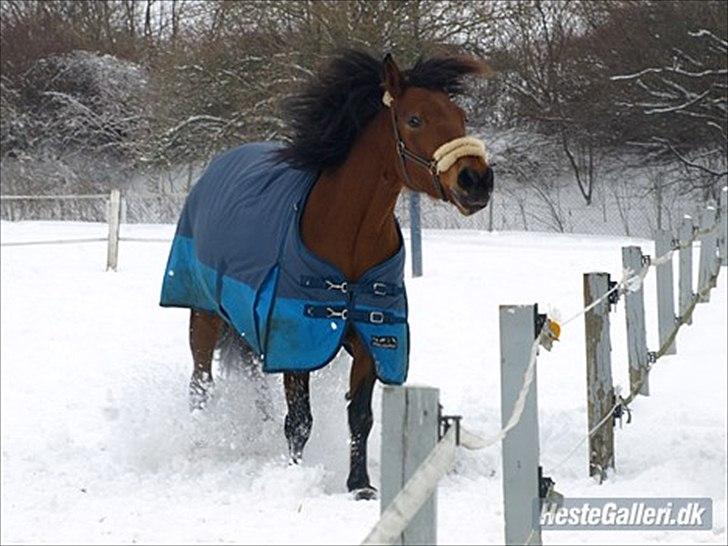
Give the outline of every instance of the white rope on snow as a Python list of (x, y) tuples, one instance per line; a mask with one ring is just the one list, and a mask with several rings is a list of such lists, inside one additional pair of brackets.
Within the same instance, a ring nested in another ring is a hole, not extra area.
[(53, 240), (28, 241), (22, 242), (6, 242), (0, 243), (0, 246), (26, 246), (35, 245), (58, 244), (86, 243), (95, 242), (103, 242), (107, 241), (107, 238), (102, 238), (75, 239)]
[(364, 540), (361, 545), (387, 544), (394, 544), (412, 519), (424, 503), (432, 494), (437, 486), (438, 481), (451, 469), (454, 460), (455, 444), (455, 430), (452, 426), (442, 439), (433, 449), (425, 460), (418, 468), (382, 514), (380, 519)]
[[(364, 540), (361, 545), (384, 544), (393, 544), (409, 524), (411, 520), (436, 488), (438, 482), (451, 468), (454, 460), (455, 442), (454, 430), (452, 426), (440, 442), (435, 447), (382, 514), (379, 520)], [(535, 367), (540, 335), (532, 343), (528, 367), (524, 373), (524, 381), (516, 400), (511, 415), (506, 424), (498, 433), (489, 438), (482, 438), (462, 428), (460, 432), (460, 443), (467, 449), (476, 450), (491, 446), (504, 438), (518, 423), (522, 417), (527, 396), (535, 376)]]
[[(380, 519), (364, 540), (361, 545), (384, 544), (392, 544), (396, 541), (420, 508), (433, 492), (442, 476), (448, 472), (454, 460), (455, 443), (454, 432), (451, 428), (419, 467), (382, 514)], [(536, 337), (531, 347), (529, 363), (524, 374), (524, 381), (518, 395), (511, 415), (505, 426), (496, 434), (489, 438), (483, 438), (461, 427), (460, 432), (460, 444), (467, 449), (478, 450), (488, 447), (503, 439), (519, 422), (523, 413), (526, 399), (535, 375), (535, 367), (542, 331)], [(608, 298), (614, 292), (634, 291), (639, 290), (650, 268), (668, 262), (676, 250), (694, 242), (700, 236), (710, 233), (718, 227), (717, 222), (712, 228), (705, 230), (696, 230), (689, 242), (683, 243), (659, 257), (649, 261), (637, 272), (625, 268), (619, 282), (599, 298), (559, 325), (563, 326), (575, 320)], [(615, 409), (625, 402), (621, 398), (606, 414), (567, 454), (553, 469), (558, 468), (568, 460), (585, 441), (599, 430), (607, 420), (611, 418)], [(527, 542), (532, 539), (533, 529)], [(549, 324), (545, 321), (544, 330)]]

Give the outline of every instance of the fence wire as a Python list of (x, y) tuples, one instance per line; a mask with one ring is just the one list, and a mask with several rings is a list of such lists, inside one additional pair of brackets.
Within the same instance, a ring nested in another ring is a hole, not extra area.
[[(384, 511), (380, 519), (364, 540), (362, 545), (381, 544), (394, 544), (417, 512), (435, 489), (440, 478), (449, 471), (454, 460), (455, 443), (451, 428)], [(520, 421), (528, 394), (534, 378), (539, 345), (550, 327), (547, 320), (533, 342), (523, 382), (510, 416), (505, 426), (490, 438), (483, 438), (462, 427), (460, 432), (461, 446), (473, 450), (484, 449), (504, 439), (507, 435)], [(602, 296), (559, 324), (562, 327), (574, 321), (607, 299), (615, 292), (622, 294), (640, 289), (650, 268), (669, 262), (677, 250), (690, 247), (699, 238), (721, 228), (717, 221), (711, 228), (695, 230), (690, 240), (676, 245), (661, 256), (648, 260), (639, 271), (624, 270), (620, 281)], [(635, 398), (652, 367), (649, 366), (647, 372), (634, 387), (627, 398), (621, 398), (619, 385), (615, 389), (618, 395), (617, 401), (606, 414), (567, 454), (551, 471), (557, 470), (569, 460), (584, 443), (601, 429), (608, 420), (613, 418), (615, 410), (620, 407), (626, 410)], [(697, 304), (715, 285), (721, 268), (717, 269), (693, 297), (690, 305), (655, 354), (654, 361), (658, 361), (666, 352), (675, 339), (681, 327), (689, 321)], [(536, 532), (533, 528), (525, 544), (529, 544)]]

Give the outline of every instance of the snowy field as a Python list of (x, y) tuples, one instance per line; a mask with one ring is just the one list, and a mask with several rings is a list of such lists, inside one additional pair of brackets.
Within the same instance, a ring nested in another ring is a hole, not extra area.
[[(189, 416), (186, 395), (191, 362), (187, 344), (187, 311), (156, 306), (169, 244), (121, 242), (119, 272), (105, 272), (105, 243), (3, 248), (1, 269), (2, 543), (290, 543), (335, 544), (360, 542), (379, 516), (378, 502), (353, 502), (345, 490), (348, 455), (344, 394), (348, 361), (344, 356), (312, 377), (314, 432), (301, 467), (287, 467), (283, 431), (283, 395), (280, 377), (270, 376), (280, 420), (263, 424), (252, 400), (253, 386), (230, 380), (206, 415)], [(565, 496), (712, 497), (714, 504), (714, 530), (694, 532), (544, 532), (543, 543), (726, 543), (726, 272), (724, 268), (709, 302), (698, 305), (692, 325), (679, 332), (677, 354), (660, 360), (650, 376), (651, 397), (639, 397), (633, 405), (633, 423), (615, 432), (617, 470), (602, 486), (587, 478), (586, 445), (560, 466), (556, 466), (586, 434), (584, 331), (581, 319), (566, 327), (555, 349), (538, 357), (538, 391), (542, 466)], [(408, 281), (412, 335), (410, 382), (440, 387), (445, 411), (463, 415), (467, 427), (486, 436), (497, 432), (500, 422), (498, 304), (538, 304), (568, 317), (582, 306), (582, 273), (606, 270), (619, 279), (621, 268), (620, 245), (639, 244), (652, 255), (650, 241), (567, 235), (432, 231), (424, 235), (424, 277)], [(479, 452), (457, 452), (455, 469), (442, 480), (438, 494), (440, 543), (503, 543), (500, 446)], [(34, 222), (2, 223), (2, 242), (105, 236), (104, 224)], [(614, 381), (627, 387), (625, 321), (622, 303), (611, 317)], [(380, 390), (375, 391), (375, 423), (370, 442), (370, 472), (376, 486), (379, 480)], [(653, 271), (645, 282), (649, 347), (656, 349), (657, 325)], [(123, 226), (126, 236), (171, 238), (173, 226)]]

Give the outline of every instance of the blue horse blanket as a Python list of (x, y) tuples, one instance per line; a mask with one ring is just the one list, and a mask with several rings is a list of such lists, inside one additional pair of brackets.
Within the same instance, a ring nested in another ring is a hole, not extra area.
[(230, 324), (261, 357), (265, 372), (303, 372), (323, 367), (334, 358), (342, 346), (347, 325), (353, 325), (373, 358), (378, 378), (385, 383), (401, 384), (405, 381), (408, 367), (409, 341), (406, 294), (403, 279), (405, 256), (400, 231), (400, 248), (396, 254), (369, 270), (355, 282), (345, 278), (338, 268), (318, 257), (304, 245), (298, 228), (306, 201), (318, 173), (296, 169), (273, 156), (280, 144), (254, 143), (241, 146), (215, 158), (189, 193), (179, 220), (164, 276), (160, 305), (192, 308), (217, 314)]

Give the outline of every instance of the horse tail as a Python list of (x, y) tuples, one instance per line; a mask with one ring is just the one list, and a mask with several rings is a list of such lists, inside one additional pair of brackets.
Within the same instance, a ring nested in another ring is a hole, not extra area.
[(254, 373), (254, 370), (260, 367), (258, 360), (255, 354), (243, 337), (238, 334), (227, 322), (224, 321), (215, 349), (218, 354), (218, 364), (221, 377), (229, 377), (234, 374), (244, 373), (247, 375)]
[(223, 379), (241, 378), (252, 381), (255, 393), (255, 406), (260, 411), (263, 420), (275, 420), (275, 406), (267, 379), (262, 368), (262, 361), (245, 340), (225, 321), (216, 345), (216, 352), (218, 352), (218, 362), (219, 372)]

